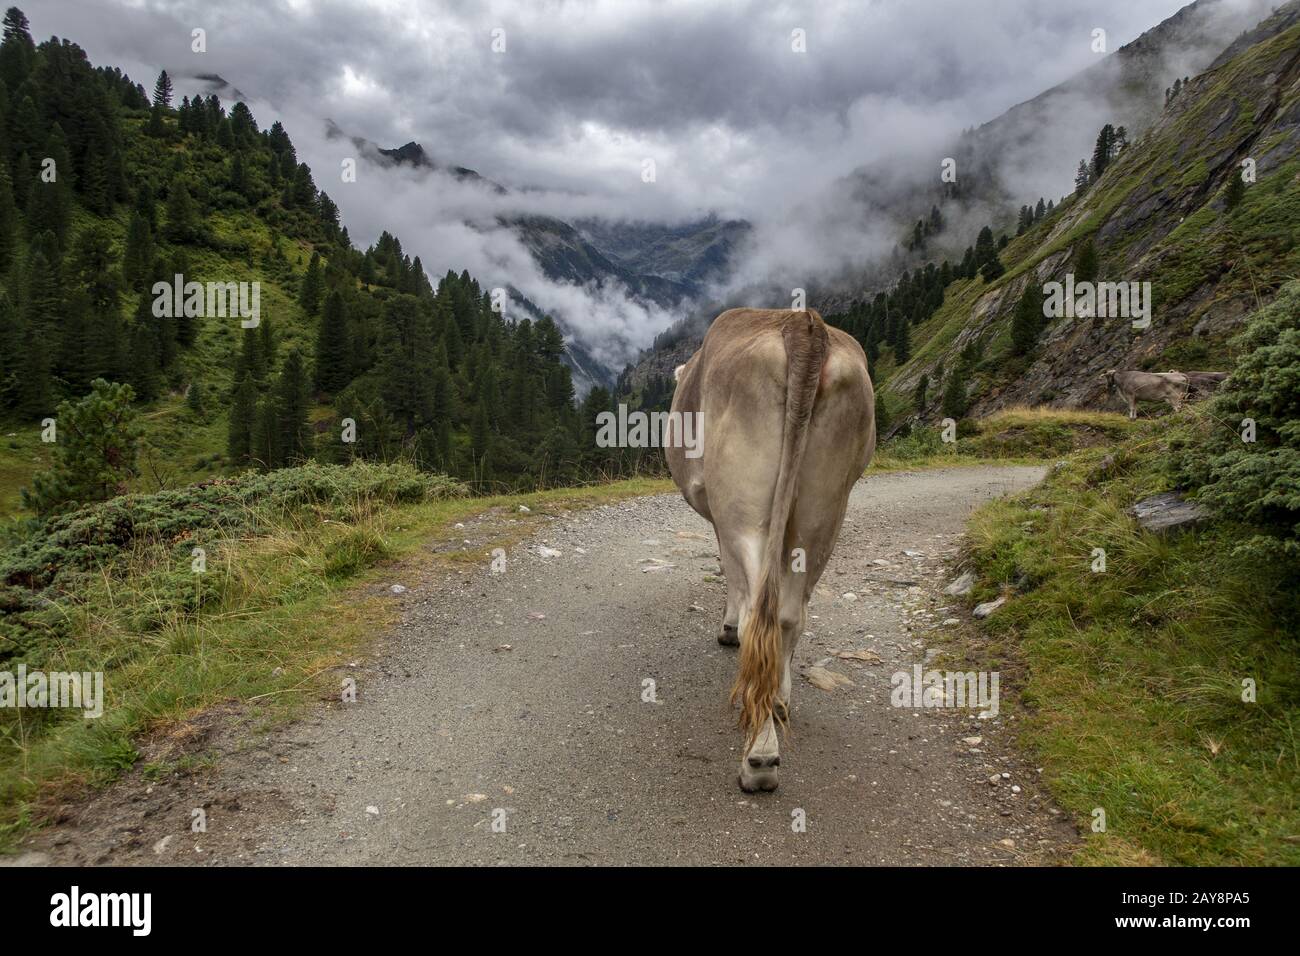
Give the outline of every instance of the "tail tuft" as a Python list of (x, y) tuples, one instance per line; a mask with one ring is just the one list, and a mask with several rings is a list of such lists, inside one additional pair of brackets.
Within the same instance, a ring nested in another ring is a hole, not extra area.
[(753, 744), (769, 717), (775, 713), (775, 703), (780, 683), (780, 669), (783, 650), (779, 611), (779, 583), (773, 571), (764, 575), (757, 598), (747, 619), (740, 623), (740, 665), (731, 694), (731, 704), (740, 704), (740, 726), (749, 747)]

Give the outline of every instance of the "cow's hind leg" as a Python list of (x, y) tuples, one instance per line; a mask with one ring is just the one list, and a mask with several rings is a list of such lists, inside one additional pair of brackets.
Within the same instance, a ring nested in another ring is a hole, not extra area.
[(777, 718), (782, 722), (789, 721), (792, 684), (792, 667), (794, 654), (806, 622), (806, 606), (803, 601), (802, 582), (790, 575), (783, 587), (780, 618), (782, 638), (782, 669), (780, 685), (776, 703)]
[(718, 635), (719, 645), (739, 647), (739, 625), (742, 588), (745, 582), (744, 569), (738, 557), (732, 553), (719, 541), (720, 562), (726, 581), (726, 605), (722, 627)]

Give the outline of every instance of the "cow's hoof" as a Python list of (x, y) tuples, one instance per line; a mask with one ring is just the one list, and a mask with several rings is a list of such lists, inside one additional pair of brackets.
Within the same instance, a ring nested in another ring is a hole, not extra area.
[(727, 646), (739, 646), (738, 628), (734, 625), (724, 625), (718, 635), (718, 641), (720, 645)]
[(778, 769), (780, 762), (779, 754), (767, 756), (752, 754), (742, 761), (739, 776), (739, 785), (742, 790), (748, 793), (775, 791), (778, 786)]

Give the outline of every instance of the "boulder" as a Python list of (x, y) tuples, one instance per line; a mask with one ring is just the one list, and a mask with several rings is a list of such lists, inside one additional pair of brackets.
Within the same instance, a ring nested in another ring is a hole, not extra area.
[(953, 596), (963, 596), (969, 593), (972, 589), (975, 582), (975, 577), (972, 572), (968, 571), (962, 574), (944, 589), (944, 593)]
[(1136, 519), (1140, 527), (1149, 532), (1162, 535), (1175, 534), (1201, 523), (1207, 516), (1205, 510), (1197, 503), (1184, 500), (1179, 492), (1167, 492), (1141, 500), (1133, 505), (1130, 512)]

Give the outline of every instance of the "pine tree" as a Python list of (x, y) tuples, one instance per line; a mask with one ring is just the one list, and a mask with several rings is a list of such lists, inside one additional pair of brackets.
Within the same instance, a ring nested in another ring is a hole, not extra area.
[(237, 152), (232, 160), (229, 186), (232, 191), (241, 196), (247, 198), (248, 190), (247, 174), (243, 154)]
[(308, 421), (309, 402), (308, 393), (308, 378), (301, 353), (296, 349), (291, 349), (287, 356), (275, 387), (273, 401), (276, 417), (275, 453), (274, 464), (278, 466), (296, 463), (306, 457), (310, 432)]
[(483, 469), (487, 457), (490, 434), (489, 420), (485, 403), (480, 400), (475, 407), (471, 421), (470, 434), (470, 443), (474, 461), (476, 468)]
[(13, 405), (15, 399), (14, 392), (20, 364), (19, 352), (23, 341), (23, 333), (19, 311), (13, 304), (9, 294), (0, 287), (0, 407), (7, 407)]
[(1043, 324), (1041, 291), (1031, 281), (1026, 285), (1013, 316), (1011, 329), (1012, 351), (1014, 355), (1027, 355), (1034, 347)]
[(150, 114), (150, 118), (145, 129), (147, 135), (157, 139), (165, 139), (168, 135), (168, 130), (163, 118), (165, 108), (156, 103), (151, 109)]
[(56, 417), (58, 434), (51, 468), (34, 475), (32, 489), (23, 491), (24, 505), (44, 517), (79, 505), (104, 500), (124, 492), (130, 479), (136, 474), (135, 465), (142, 431), (132, 405), (134, 395), (130, 385), (109, 383), (100, 379), (94, 382), (88, 395), (76, 402), (66, 401), (59, 405)]
[(239, 381), (248, 376), (259, 388), (266, 381), (268, 370), (268, 361), (259, 330), (251, 328), (242, 329), (241, 350), (236, 362), (234, 373), (234, 380)]
[(1005, 266), (995, 252), (993, 257), (984, 263), (980, 268), (980, 274), (986, 283), (990, 283), (994, 281), (1006, 272)]
[[(150, 349), (154, 356), (153, 362), (160, 374), (168, 370), (173, 366), (177, 353), (177, 319), (169, 317), (157, 317), (153, 315), (153, 297), (150, 291), (150, 279), (156, 277), (152, 269), (143, 283), (143, 290), (138, 297), (133, 315), (132, 324), (134, 328), (149, 329)], [(133, 355), (132, 359), (139, 362), (139, 355)]]
[(30, 73), (35, 62), (36, 50), (29, 31), (29, 21), (18, 7), (9, 7), (3, 19), (3, 43), (0, 43), (0, 80), (11, 90), (17, 90)]
[(941, 408), (943, 416), (956, 420), (965, 416), (968, 409), (968, 403), (965, 380), (958, 369), (949, 376), (941, 401)]
[(28, 154), (23, 151), (14, 163), (14, 172), (12, 180), (13, 199), (15, 208), (19, 210), (26, 210), (34, 178)]
[(351, 378), (351, 353), (346, 312), (341, 293), (337, 290), (330, 293), (326, 300), (318, 330), (316, 345), (315, 382), (317, 389), (328, 394), (335, 394), (343, 389)]
[(1097, 277), (1099, 266), (1099, 257), (1093, 240), (1090, 236), (1081, 246), (1077, 258), (1075, 268), (1075, 282), (1093, 282)]
[(432, 363), (433, 347), (429, 333), (429, 323), (419, 300), (410, 295), (396, 295), (385, 302), (381, 315), (382, 333), (378, 366), (383, 400), (387, 409), (402, 425), (405, 434), (409, 436), (432, 419), (433, 393), (428, 371)]
[(184, 181), (179, 173), (174, 176), (168, 192), (166, 207), (166, 217), (165, 236), (170, 243), (184, 244), (197, 241), (201, 235), (196, 208)]
[(39, 174), (29, 188), (27, 212), (27, 225), (30, 235), (39, 230), (50, 230), (58, 241), (60, 248), (65, 248), (68, 242), (72, 208), (72, 165), (69, 155), (66, 138), (60, 125), (55, 122), (45, 143)]
[(251, 376), (245, 374), (239, 380), (235, 390), (229, 419), (227, 449), (230, 460), (236, 464), (242, 464), (249, 460), (252, 452), (252, 437), (257, 409), (258, 395), (256, 386)]
[(34, 242), (28, 261), (19, 321), (20, 347), (16, 354), (14, 403), (19, 412), (30, 417), (53, 410), (50, 371), (53, 364), (52, 345), (60, 339), (60, 320), (64, 313), (62, 292), (61, 271), (57, 258), (57, 247), (51, 235), (46, 232), (40, 241)]
[(277, 447), (279, 422), (273, 398), (265, 397), (257, 403), (250, 439), (250, 458), (264, 471), (278, 467), (283, 463)]
[(977, 270), (991, 260), (996, 258), (997, 250), (992, 231), (989, 226), (984, 226), (978, 234), (974, 250), (974, 264)]
[(151, 401), (158, 396), (161, 384), (158, 361), (158, 350), (154, 330), (148, 326), (136, 323), (132, 327), (130, 333), (130, 366), (128, 379), (139, 400), (145, 402)]
[(1102, 177), (1114, 154), (1114, 128), (1111, 124), (1107, 124), (1099, 131), (1094, 150), (1091, 168), (1091, 175), (1094, 182)]
[(315, 317), (319, 313), (323, 284), (321, 272), (321, 260), (318, 252), (313, 251), (311, 259), (300, 288), (299, 300), (305, 312), (311, 317)]
[(162, 70), (157, 78), (153, 94), (153, 105), (165, 109), (170, 108), (173, 94), (172, 82), (166, 70)]
[(974, 260), (974, 252), (972, 247), (968, 246), (965, 251), (959, 270), (960, 276), (966, 279), (973, 278), (977, 273), (977, 266)]
[(127, 231), (123, 256), (122, 269), (123, 277), (130, 288), (142, 290), (152, 271), (155, 252), (152, 233), (149, 222), (136, 210), (132, 212)]
[(24, 324), (34, 332), (38, 338), (50, 342), (56, 340), (64, 304), (62, 276), (62, 261), (58, 257), (56, 243), (48, 232), (33, 243), (28, 259), (25, 293), (20, 300), (24, 309)]
[(257, 328), (258, 338), (258, 349), (263, 365), (264, 375), (268, 376), (274, 372), (277, 362), (278, 346), (273, 324), (269, 317), (263, 317)]
[(1088, 189), (1092, 182), (1092, 178), (1087, 161), (1082, 159), (1079, 162), (1075, 180), (1075, 194), (1083, 194)]
[(897, 322), (895, 334), (891, 342), (894, 354), (895, 365), (900, 366), (909, 360), (911, 346), (909, 324), (905, 319)]
[(205, 416), (204, 394), (203, 383), (196, 377), (190, 384), (186, 397), (187, 408), (195, 418), (202, 420)]
[(11, 182), (8, 171), (8, 164), (0, 156), (0, 276), (6, 275), (12, 262), (17, 239), (17, 218)]
[(1244, 198), (1246, 186), (1240, 172), (1234, 168), (1224, 193), (1225, 206), (1228, 211), (1236, 208)]
[(121, 290), (112, 250), (112, 237), (106, 225), (96, 222), (83, 230), (78, 236), (70, 258), (69, 271), (84, 313), (87, 378), (101, 378), (119, 380), (124, 377), (124, 344), (120, 310)]
[(148, 225), (151, 233), (156, 233), (158, 224), (156, 205), (156, 198), (152, 188), (146, 180), (140, 184), (136, 191), (134, 210)]
[(930, 382), (928, 374), (922, 374), (914, 390), (913, 397), (913, 401), (914, 407), (918, 413), (923, 411), (927, 398), (928, 390)]

